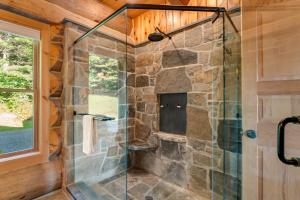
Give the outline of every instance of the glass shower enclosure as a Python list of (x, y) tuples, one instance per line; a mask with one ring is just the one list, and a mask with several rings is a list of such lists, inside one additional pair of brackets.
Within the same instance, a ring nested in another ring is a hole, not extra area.
[[(68, 46), (67, 52), (66, 87), (65, 105), (66, 113), (65, 119), (67, 139), (66, 144), (68, 152), (65, 157), (66, 188), (75, 199), (152, 199), (156, 200), (181, 198), (196, 199), (241, 199), (241, 154), (240, 125), (241, 121), (240, 98), (240, 34), (231, 17), (238, 21), (239, 10), (233, 10), (228, 14), (224, 8), (211, 7), (147, 5), (125, 5), (95, 27), (89, 30), (83, 26), (67, 22), (65, 33)], [(116, 26), (124, 33), (129, 33), (128, 10), (134, 9), (155, 10), (162, 15), (167, 16), (169, 12), (188, 13), (212, 13), (207, 18), (174, 31), (166, 32), (171, 38), (165, 37), (161, 41), (153, 42), (148, 41), (141, 44), (135, 45), (126, 34), (120, 34), (107, 27)], [(162, 128), (169, 124), (168, 112), (180, 114), (180, 131), (169, 131)], [(171, 98), (171, 103), (165, 103), (167, 98)], [(161, 120), (162, 112), (167, 120)]]

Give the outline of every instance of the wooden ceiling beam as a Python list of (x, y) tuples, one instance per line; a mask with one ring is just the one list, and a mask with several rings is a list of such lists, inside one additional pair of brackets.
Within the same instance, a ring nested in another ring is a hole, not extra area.
[[(45, 0), (1, 0), (0, 3), (1, 4), (7, 7), (8, 11), (10, 7), (12, 12), (20, 13), (39, 18), (51, 22), (49, 23), (57, 24), (62, 23), (63, 19), (68, 19), (91, 28), (97, 24), (96, 22), (77, 14), (63, 8), (55, 4), (49, 2)], [(121, 40), (125, 40), (125, 34), (110, 27), (104, 26), (101, 30), (106, 32)], [(132, 43), (131, 37), (127, 37), (128, 41)]]
[[(64, 8), (65, 9), (98, 23), (113, 13), (115, 10), (106, 5), (101, 3), (97, 0), (71, 0), (73, 1), (67, 0), (45, 0), (47, 1), (57, 5)], [(126, 33), (126, 27), (125, 25), (127, 20), (127, 31), (128, 35), (131, 31), (132, 27), (132, 20), (128, 17), (124, 15), (119, 15), (110, 21), (107, 25), (109, 27), (122, 33)]]

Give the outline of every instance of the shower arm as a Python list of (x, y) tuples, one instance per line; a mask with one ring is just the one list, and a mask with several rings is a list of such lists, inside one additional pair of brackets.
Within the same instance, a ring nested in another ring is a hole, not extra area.
[(218, 10), (216, 13), (216, 18), (215, 16), (212, 20), (212, 24), (214, 24), (217, 19), (219, 18), (220, 14), (220, 12)]
[(155, 27), (155, 31), (156, 30), (162, 34), (166, 37), (169, 38), (170, 41), (172, 38), (171, 36), (167, 34), (162, 31), (157, 27)]

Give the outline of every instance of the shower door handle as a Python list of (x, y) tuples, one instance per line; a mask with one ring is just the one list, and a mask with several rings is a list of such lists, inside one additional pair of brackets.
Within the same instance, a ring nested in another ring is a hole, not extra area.
[(286, 118), (279, 122), (277, 132), (277, 152), (279, 160), (283, 162), (284, 164), (291, 165), (298, 167), (300, 167), (300, 158), (293, 157), (291, 158), (286, 158), (285, 155), (285, 128), (287, 124), (291, 123), (296, 124), (300, 124), (300, 116), (296, 116), (298, 117), (290, 117)]

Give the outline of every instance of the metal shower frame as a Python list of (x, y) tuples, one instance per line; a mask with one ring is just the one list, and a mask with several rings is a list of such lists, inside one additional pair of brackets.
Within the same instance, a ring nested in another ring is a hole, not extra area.
[(123, 12), (124, 11), (129, 9), (146, 10), (169, 10), (186, 11), (207, 12), (214, 12), (218, 15), (212, 20), (213, 22), (219, 17), (221, 12), (225, 14), (228, 18), (233, 27), (238, 34), (238, 30), (231, 19), (228, 13), (224, 7), (214, 7), (194, 6), (185, 6), (165, 5), (145, 4), (126, 4), (120, 8), (97, 24), (96, 26), (92, 28), (77, 39), (74, 43), (75, 46), (78, 42), (79, 42), (98, 29), (116, 16)]

